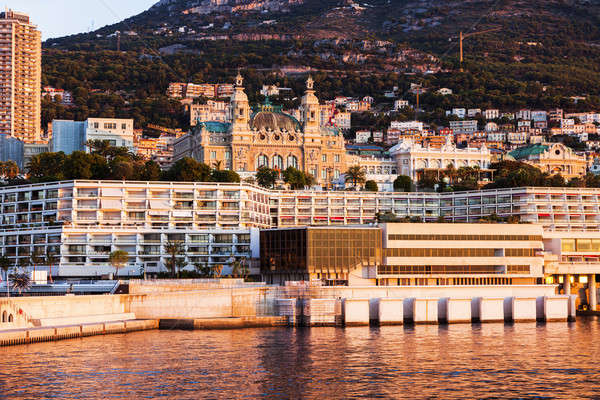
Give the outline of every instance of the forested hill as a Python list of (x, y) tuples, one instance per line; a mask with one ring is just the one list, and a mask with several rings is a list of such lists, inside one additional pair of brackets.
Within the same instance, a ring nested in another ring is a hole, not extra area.
[[(44, 83), (75, 91), (78, 108), (67, 110), (47, 109), (45, 120), (53, 116), (98, 112), (108, 115), (130, 114), (142, 123), (150, 121), (181, 126), (186, 123), (182, 112), (162, 97), (169, 81), (229, 81), (240, 67), (248, 78), (249, 95), (254, 97), (258, 83), (279, 83), (301, 90), (300, 79), (288, 74), (281, 78), (280, 72), (315, 70), (320, 96), (329, 97), (336, 94), (377, 96), (393, 86), (399, 86), (403, 94), (410, 83), (420, 83), (429, 88), (451, 87), (456, 95), (442, 98), (424, 96), (424, 105), (432, 111), (453, 104), (517, 108), (522, 106), (541, 107), (587, 108), (600, 106), (600, 0), (481, 0), (449, 1), (369, 0), (358, 3), (335, 0), (193, 0), (163, 0), (145, 12), (117, 24), (88, 33), (50, 40), (44, 44)], [(465, 73), (459, 73), (457, 36), (460, 31), (473, 32), (488, 29), (495, 31), (465, 39)], [(570, 104), (570, 96), (586, 97), (586, 101)]]

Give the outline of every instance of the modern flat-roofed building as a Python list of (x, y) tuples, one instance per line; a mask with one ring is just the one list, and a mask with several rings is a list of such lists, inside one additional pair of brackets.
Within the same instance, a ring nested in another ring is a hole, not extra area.
[(93, 140), (108, 141), (112, 146), (128, 148), (130, 151), (134, 151), (134, 124), (133, 119), (94, 118), (90, 118), (85, 121), (59, 120), (52, 121), (53, 136), (50, 147), (53, 152), (57, 152), (61, 151), (66, 154), (70, 154), (75, 151), (91, 151), (86, 145), (86, 143)]
[(8, 11), (0, 13), (0, 40), (1, 44), (0, 53), (0, 134), (5, 134), (19, 139), (26, 143), (35, 143), (41, 141), (41, 34), (35, 25), (31, 24), (29, 17), (25, 14), (6, 10)]
[(543, 248), (542, 237), (543, 229), (537, 225), (515, 224), (421, 224), (390, 223), (383, 225), (383, 236), (384, 256), (382, 265), (378, 266), (375, 276), (378, 284), (387, 285), (487, 285), (510, 284), (533, 284), (542, 283), (544, 259), (541, 253)]
[(88, 181), (67, 181), (56, 183), (0, 188), (2, 211), (0, 222), (0, 245), (3, 253), (17, 266), (21, 259), (28, 260), (32, 254), (44, 254), (48, 251), (58, 256), (55, 266), (35, 265), (39, 269), (52, 270), (52, 275), (62, 277), (93, 277), (115, 272), (108, 262), (109, 253), (116, 250), (128, 251), (130, 258), (128, 265), (120, 273), (126, 275), (139, 275), (142, 270), (149, 273), (164, 271), (167, 254), (164, 247), (167, 241), (182, 241), (184, 248), (186, 264), (190, 267), (198, 263), (204, 265), (229, 265), (234, 257), (249, 259), (258, 257), (258, 228), (270, 226), (268, 193), (256, 187), (231, 184), (215, 184)]
[(328, 228), (312, 227), (285, 229), (263, 230), (260, 237), (261, 255), (261, 273), (269, 283), (282, 283), (288, 280), (320, 280), (333, 285), (433, 286), (448, 285), (481, 285), (542, 284), (544, 275), (544, 258), (542, 254), (542, 227), (533, 225), (511, 224), (462, 224), (388, 223), (378, 227), (332, 227)]

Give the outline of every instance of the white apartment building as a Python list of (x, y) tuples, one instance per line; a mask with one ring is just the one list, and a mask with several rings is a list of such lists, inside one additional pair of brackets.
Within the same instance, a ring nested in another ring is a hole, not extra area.
[(418, 131), (422, 132), (424, 127), (424, 126), (423, 122), (417, 121), (391, 121), (390, 124), (390, 129), (393, 129), (403, 131)]
[(399, 99), (394, 101), (394, 111), (398, 111), (405, 108), (409, 107), (409, 102), (406, 100)]
[(112, 146), (122, 147), (126, 147), (132, 151), (134, 150), (134, 123), (133, 119), (96, 118), (90, 118), (86, 121), (85, 142), (94, 140), (109, 141)]
[(450, 129), (452, 129), (455, 134), (472, 134), (478, 131), (478, 124), (477, 120), (461, 120), (459, 121), (450, 121), (449, 124)]
[(468, 109), (467, 114), (467, 115), (469, 118), (473, 118), (477, 116), (479, 114), (481, 114), (481, 109), (477, 108), (473, 109)]
[(358, 131), (356, 132), (355, 143), (367, 143), (368, 141), (371, 137), (371, 131)]
[(500, 116), (500, 111), (497, 109), (488, 109), (484, 111), (484, 116), (486, 120), (491, 120), (498, 119)]
[[(108, 262), (110, 252), (123, 249), (130, 254), (130, 262), (119, 274), (137, 276), (143, 271), (150, 273), (164, 271), (168, 255), (163, 247), (169, 240), (183, 242), (188, 269), (195, 264), (224, 265), (226, 274), (233, 258), (257, 259), (258, 229), (275, 227), (367, 225), (377, 223), (377, 214), (392, 213), (398, 217), (411, 217), (427, 222), (435, 222), (442, 218), (447, 222), (474, 223), (487, 216), (516, 217), (522, 222), (520, 229), (543, 229), (543, 247), (539, 247), (539, 240), (522, 239), (518, 244), (508, 239), (476, 239), (490, 242), (475, 244), (471, 238), (445, 239), (435, 237), (436, 248), (499, 249), (494, 259), (456, 258), (453, 265), (493, 265), (502, 267), (478, 278), (497, 278), (496, 273), (511, 274), (510, 279), (540, 277), (538, 263), (530, 259), (508, 260), (508, 248), (524, 248), (544, 249), (543, 259), (546, 277), (574, 293), (588, 285), (600, 270), (600, 189), (552, 188), (519, 188), (450, 193), (408, 193), (340, 191), (272, 191), (245, 184), (90, 181), (66, 181), (62, 182), (0, 188), (2, 214), (0, 220), (0, 250), (16, 265), (36, 253), (45, 254), (47, 250), (59, 256), (54, 265), (36, 265), (37, 270), (49, 270), (54, 277), (95, 277), (115, 272)], [(420, 264), (404, 255), (391, 256), (385, 265), (395, 266), (406, 265), (433, 266), (449, 260), (419, 258)], [(421, 239), (401, 237), (399, 242), (389, 242), (388, 248), (421, 248)], [(473, 226), (487, 235), (503, 235), (504, 224), (477, 224)], [(450, 234), (437, 232), (435, 224), (423, 224), (425, 231), (420, 233), (413, 227), (388, 234)], [(404, 269), (379, 274), (382, 279), (406, 279)], [(445, 223), (452, 234), (471, 235), (464, 227)], [(522, 266), (523, 270), (509, 269), (510, 265)], [(529, 254), (513, 256), (529, 258)], [(479, 257), (476, 252), (467, 257)], [(443, 280), (449, 276), (435, 276)]]

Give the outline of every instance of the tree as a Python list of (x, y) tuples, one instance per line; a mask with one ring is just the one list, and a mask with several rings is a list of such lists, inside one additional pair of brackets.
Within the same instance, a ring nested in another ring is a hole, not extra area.
[(396, 191), (411, 192), (413, 187), (413, 185), (412, 181), (410, 177), (405, 175), (399, 175), (395, 180), (393, 184), (395, 192)]
[(232, 262), (231, 264), (232, 268), (232, 275), (237, 278), (238, 277), (246, 278), (246, 277), (248, 273), (247, 263), (247, 259), (244, 257), (240, 257), (242, 258), (235, 257)]
[(357, 166), (352, 166), (348, 168), (348, 169), (345, 173), (345, 182), (351, 182), (353, 187), (356, 188), (360, 184), (364, 184), (366, 180), (366, 173), (364, 169), (360, 166), (356, 165)]
[(17, 165), (13, 160), (11, 160), (4, 162), (0, 162), (0, 177), (4, 178), (9, 180), (14, 179), (18, 176), (19, 172), (19, 169)]
[(51, 251), (49, 247), (48, 248), (47, 246), (44, 260), (44, 264), (48, 266), (49, 268), (49, 276), (50, 282), (53, 282), (52, 272), (52, 268), (54, 264), (58, 263), (59, 258), (56, 252)]
[(117, 278), (120, 269), (126, 266), (129, 259), (129, 255), (127, 251), (121, 250), (117, 250), (110, 253), (109, 258), (109, 262), (115, 269), (115, 278)]
[(10, 280), (12, 284), (12, 287), (14, 290), (18, 290), (19, 294), (22, 294), (22, 292), (28, 290), (31, 286), (32, 283), (29, 275), (26, 271), (20, 270), (10, 275)]
[(208, 278), (211, 274), (211, 270), (210, 266), (206, 263), (194, 263), (194, 268), (199, 275), (204, 278)]
[(312, 175), (306, 173), (293, 167), (289, 167), (282, 172), (284, 182), (288, 184), (292, 190), (298, 190), (303, 189), (308, 186), (310, 186), (314, 183), (314, 179)]
[(30, 178), (39, 181), (65, 180), (64, 165), (67, 156), (62, 152), (57, 153), (43, 153), (33, 156), (27, 166), (27, 170)]
[(209, 166), (203, 163), (201, 163), (190, 157), (186, 157), (175, 162), (172, 166), (165, 174), (165, 180), (185, 182), (207, 182), (211, 181), (211, 171)]
[(146, 181), (159, 181), (161, 176), (161, 170), (160, 166), (157, 162), (153, 161), (147, 161), (144, 165), (143, 169), (140, 175), (140, 179)]
[(4, 255), (0, 257), (0, 269), (4, 272), (5, 276), (5, 280), (7, 288), (7, 297), (10, 297), (10, 292), (9, 277), (8, 272), (12, 264), (11, 260), (7, 257)]
[(184, 254), (184, 246), (182, 241), (176, 240), (170, 240), (165, 243), (164, 248), (166, 253), (168, 253), (170, 257), (167, 260), (165, 265), (169, 272), (171, 273), (172, 277), (179, 273), (178, 267), (185, 266), (185, 259), (182, 264), (181, 260), (177, 260)]
[(378, 187), (377, 183), (373, 180), (367, 180), (365, 183), (365, 190), (368, 191), (374, 192), (378, 192)]
[(278, 172), (265, 166), (262, 166), (257, 170), (256, 175), (257, 184), (266, 188), (270, 188), (274, 187), (275, 183), (276, 183), (279, 176)]
[(111, 147), (112, 147), (109, 140), (87, 140), (86, 145), (91, 153), (98, 154), (106, 158), (109, 156)]
[(211, 173), (211, 179), (215, 182), (235, 183), (239, 183), (241, 179), (239, 175), (235, 171), (227, 170), (214, 169)]

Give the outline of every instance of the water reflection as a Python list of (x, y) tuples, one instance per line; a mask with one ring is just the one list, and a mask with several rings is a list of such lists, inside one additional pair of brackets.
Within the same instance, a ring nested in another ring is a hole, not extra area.
[(600, 349), (596, 344), (600, 336), (598, 319), (586, 319), (576, 323), (522, 324), (509, 325), (499, 324), (365, 328), (278, 329), (226, 331), (156, 331), (80, 339), (16, 347), (0, 348), (0, 397), (23, 398), (167, 398), (171, 399), (208, 398), (484, 398), (510, 397), (594, 398), (600, 389), (600, 374), (597, 365)]

